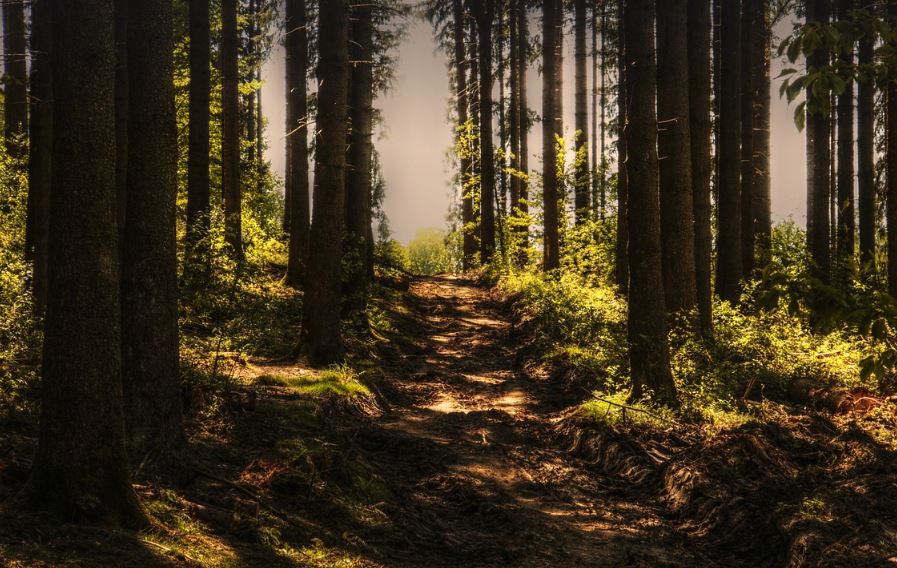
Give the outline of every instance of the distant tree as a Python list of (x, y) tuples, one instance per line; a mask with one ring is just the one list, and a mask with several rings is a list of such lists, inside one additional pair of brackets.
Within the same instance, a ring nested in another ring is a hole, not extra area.
[(442, 231), (431, 229), (423, 229), (418, 231), (414, 238), (409, 243), (407, 249), (410, 271), (415, 274), (433, 275), (452, 271), (453, 265), (452, 260), (446, 245), (446, 236)]
[[(863, 264), (873, 264), (875, 257), (876, 188), (875, 183), (875, 85), (872, 78), (861, 76), (858, 85), (857, 108), (857, 160), (859, 231), (859, 243), (860, 259)], [(858, 49), (858, 64), (862, 67), (871, 66), (874, 57), (875, 39), (872, 33), (867, 32), (860, 37)], [(874, 0), (861, 0), (860, 7), (867, 11), (873, 9), (875, 5)]]
[(124, 440), (124, 422), (120, 377), (119, 249), (116, 228), (114, 84), (116, 79), (113, 0), (54, 2), (52, 66), (55, 131), (66, 134), (54, 136), (52, 163), (53, 190), (50, 197), (49, 274), (42, 371), (40, 434), (31, 476), (22, 496), (27, 507), (51, 511), (65, 519), (135, 527), (147, 525), (129, 480)]
[(210, 262), (209, 232), (210, 228), (210, 174), (209, 170), (210, 138), (209, 134), (211, 77), (210, 68), (211, 49), (210, 28), (210, 9), (208, 0), (190, 0), (188, 20), (190, 42), (189, 47), (189, 64), (190, 70), (187, 175), (187, 202), (186, 253), (185, 267), (188, 273), (206, 273)]
[(627, 0), (624, 9), (625, 68), (628, 102), (624, 133), (628, 152), (626, 166), (628, 184), (628, 205), (633, 214), (629, 223), (629, 247), (630, 273), (628, 327), (630, 368), (633, 399), (651, 393), (658, 402), (674, 404), (677, 398), (671, 372), (662, 274), (657, 143), (657, 121), (655, 108), (656, 72), (654, 45), (655, 9), (653, 0)]
[[(509, 8), (509, 109), (508, 113), (510, 157), (509, 167), (515, 171), (520, 171), (520, 121), (521, 117), (519, 100), (520, 80), (520, 66), (519, 62), (521, 50), (518, 38), (519, 32), (518, 20), (519, 16), (518, 4), (522, 0), (511, 0)], [(520, 187), (521, 179), (517, 174), (510, 177), (510, 192), (509, 209), (512, 216), (520, 204)]]
[(482, 0), (471, 5), (472, 12), (477, 25), (479, 58), (479, 134), (481, 175), (480, 182), (480, 261), (487, 264), (491, 259), (495, 249), (495, 162), (493, 142), (492, 115), (492, 95), (493, 83), (492, 60), (492, 31), (495, 15), (494, 0)]
[(340, 319), (343, 231), (345, 196), (347, 117), (349, 68), (348, 40), (349, 20), (347, 0), (319, 0), (319, 37), (328, 39), (318, 43), (318, 92), (317, 135), (315, 158), (314, 209), (310, 235), (310, 249), (303, 310), (302, 333), (303, 347), (313, 364), (327, 364), (339, 358), (343, 349), (340, 332)]
[[(854, 153), (854, 80), (847, 81), (843, 92), (837, 96), (837, 231), (836, 246), (838, 270), (842, 278), (846, 277), (845, 271), (854, 260), (856, 224), (855, 216), (854, 195), (855, 158)], [(851, 36), (847, 35), (847, 40), (842, 42), (842, 48), (838, 54), (838, 63), (848, 69), (854, 64), (854, 48)], [(838, 19), (848, 26), (855, 6), (854, 0), (838, 0), (837, 7)]]
[(696, 295), (701, 333), (706, 337), (712, 333), (712, 303), (711, 270), (712, 234), (711, 223), (711, 179), (712, 175), (711, 142), (711, 15), (709, 3), (704, 0), (688, 0), (688, 21), (687, 26), (689, 66), (689, 126), (690, 134), (695, 243), (695, 265)]
[(523, 0), (518, 0), (516, 21), (517, 27), (518, 57), (517, 61), (518, 69), (517, 78), (518, 86), (517, 93), (518, 119), (520, 132), (518, 169), (524, 175), (519, 181), (519, 199), (518, 204), (521, 220), (515, 225), (518, 229), (519, 233), (518, 237), (521, 247), (516, 256), (521, 266), (527, 263), (529, 236), (528, 218), (529, 212), (529, 178), (528, 155), (528, 136), (530, 129), (530, 120), (526, 82), (530, 53), (528, 30), (527, 2)]
[[(887, 87), (886, 116), (886, 145), (887, 149), (886, 162), (887, 177), (886, 198), (887, 247), (888, 265), (887, 269), (888, 281), (888, 288), (890, 295), (897, 298), (897, 230), (892, 229), (897, 226), (897, 82), (891, 81)], [(891, 18), (897, 18), (897, 0), (887, 0), (887, 15)], [(892, 48), (896, 46), (892, 39)]]
[(285, 35), (287, 106), (286, 141), (287, 157), (286, 193), (288, 197), (289, 241), (288, 267), (286, 280), (289, 285), (297, 287), (303, 282), (308, 256), (309, 224), (308, 139), (307, 77), (308, 59), (308, 38), (306, 8), (305, 0), (285, 0)]
[[(830, 277), (830, 213), (829, 208), (831, 149), (828, 139), (831, 127), (831, 119), (825, 108), (815, 110), (808, 106), (806, 131), (807, 135), (808, 159), (808, 245), (814, 265), (813, 271), (821, 280), (828, 281)], [(827, 24), (831, 13), (831, 0), (807, 0), (807, 19), (809, 23)], [(806, 58), (808, 67), (819, 70), (830, 64), (829, 51), (821, 45)]]
[(661, 25), (657, 25), (657, 109), (659, 153), (665, 157), (659, 163), (663, 281), (667, 309), (670, 314), (688, 313), (696, 306), (695, 238), (689, 105), (688, 5), (686, 0), (657, 0), (656, 13)]
[(28, 132), (27, 71), (27, 54), (25, 16), (25, 2), (7, 1), (2, 4), (3, 25), (4, 73), (4, 131), (7, 153), (14, 158), (22, 157), (26, 148), (25, 137)]
[(718, 226), (716, 287), (719, 295), (726, 300), (737, 301), (739, 296), (739, 284), (742, 274), (740, 178), (741, 155), (740, 151), (741, 133), (741, 21), (740, 0), (723, 1), (721, 6), (720, 81), (718, 122), (719, 126), (718, 155), (719, 171), (718, 194)]
[(30, 101), (29, 186), (29, 212), (31, 219), (28, 224), (33, 232), (33, 295), (36, 314), (42, 315), (46, 306), (47, 282), (47, 265), (49, 222), (49, 205), (51, 181), (52, 127), (52, 79), (49, 55), (52, 47), (50, 0), (39, 0), (32, 3), (31, 20), (31, 52), (32, 60), (30, 80), (31, 93)]
[(238, 47), (237, 10), (237, 0), (221, 0), (221, 47), (220, 58), (222, 85), (222, 185), (225, 220), (225, 239), (236, 259), (241, 259), (243, 255), (241, 209), (242, 192), (240, 182), (240, 139)]
[(624, 130), (627, 114), (628, 87), (626, 81), (625, 24), (625, 0), (617, 0), (617, 8), (620, 15), (618, 23), (618, 74), (619, 80), (617, 102), (618, 107), (617, 128), (618, 135), (617, 146), (618, 157), (617, 164), (617, 213), (614, 278), (621, 293), (627, 296), (629, 289), (629, 226), (628, 184), (626, 163), (628, 155)]
[(574, 185), (574, 207), (576, 224), (579, 224), (587, 220), (589, 211), (590, 177), (588, 148), (589, 138), (589, 120), (587, 82), (586, 26), (587, 18), (586, 0), (574, 0), (574, 5), (575, 81), (575, 128), (579, 135), (576, 140), (575, 147), (578, 159)]
[(543, 269), (548, 271), (559, 267), (559, 207), (560, 193), (557, 167), (558, 155), (557, 140), (563, 133), (562, 93), (563, 37), (563, 3), (559, 0), (544, 0), (543, 5), (543, 174)]
[(752, 10), (759, 16), (751, 31), (753, 35), (751, 43), (751, 69), (753, 92), (752, 142), (751, 203), (752, 267), (762, 269), (770, 262), (772, 232), (770, 178), (770, 112), (771, 107), (770, 86), (770, 69), (771, 29), (772, 25), (769, 0), (750, 0)]
[[(467, 80), (468, 64), (466, 57), (465, 42), (465, 14), (461, 0), (453, 0), (452, 6), (453, 28), (453, 51), (455, 71), (455, 84), (456, 110), (458, 116), (457, 137), (456, 143), (461, 145), (464, 132), (469, 119), (469, 89)], [(461, 152), (459, 179), (461, 202), (462, 228), (462, 261), (464, 270), (470, 270), (475, 266), (476, 246), (476, 241), (468, 226), (473, 222), (473, 204), (467, 185), (468, 178), (471, 174), (472, 162), (467, 152)]]

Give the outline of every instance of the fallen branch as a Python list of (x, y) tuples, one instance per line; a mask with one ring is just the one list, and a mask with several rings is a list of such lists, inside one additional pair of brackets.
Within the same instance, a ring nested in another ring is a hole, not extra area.
[(643, 413), (655, 419), (665, 423), (675, 425), (675, 422), (653, 413), (647, 410), (615, 402), (596, 396), (594, 399), (625, 410)]

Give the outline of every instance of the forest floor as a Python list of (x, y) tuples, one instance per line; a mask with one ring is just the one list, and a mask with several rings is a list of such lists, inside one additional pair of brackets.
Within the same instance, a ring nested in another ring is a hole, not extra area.
[[(455, 277), (413, 278), (408, 292), (384, 294), (377, 301), (382, 320), (374, 343), (352, 358), (358, 374), (339, 368), (320, 372), (292, 362), (250, 358), (235, 365), (235, 386), (224, 407), (191, 420), (189, 474), (173, 483), (144, 480), (136, 485), (154, 525), (140, 534), (50, 523), (47, 519), (11, 512), (0, 513), (0, 561), (6, 566), (309, 566), (377, 567), (466, 566), (475, 567), (893, 565), (897, 558), (897, 454), (865, 431), (857, 419), (806, 411), (711, 434), (683, 425), (604, 424), (577, 411), (589, 394), (563, 380), (563, 373), (537, 355), (536, 340), (513, 321), (509, 302), (475, 282)], [(33, 426), (0, 427), (0, 501), (18, 489), (34, 442)]]

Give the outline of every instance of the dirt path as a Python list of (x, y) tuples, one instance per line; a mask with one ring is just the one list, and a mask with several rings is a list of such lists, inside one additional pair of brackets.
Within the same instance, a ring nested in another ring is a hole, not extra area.
[[(383, 389), (391, 406), (383, 417), (359, 434), (359, 444), (383, 472), (403, 506), (391, 515), (401, 529), (379, 540), (367, 540), (379, 553), (379, 561), (390, 566), (653, 566), (706, 564), (692, 557), (681, 538), (668, 529), (652, 505), (634, 501), (627, 487), (598, 473), (562, 452), (550, 439), (551, 420), (560, 407), (550, 385), (517, 370), (515, 338), (505, 316), (486, 290), (456, 277), (416, 279), (412, 284), (410, 311), (402, 316), (399, 330), (406, 342), (382, 357), (389, 380)], [(395, 533), (404, 535), (397, 543)]]

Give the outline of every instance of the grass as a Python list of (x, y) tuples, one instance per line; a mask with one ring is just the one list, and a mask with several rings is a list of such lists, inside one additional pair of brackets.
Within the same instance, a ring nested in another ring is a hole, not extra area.
[(370, 390), (360, 381), (357, 373), (347, 365), (340, 365), (331, 367), (320, 372), (306, 375), (264, 374), (257, 377), (254, 381), (256, 385), (267, 386), (287, 387), (300, 393), (312, 396), (324, 396), (330, 394), (349, 397), (366, 396), (371, 394)]

